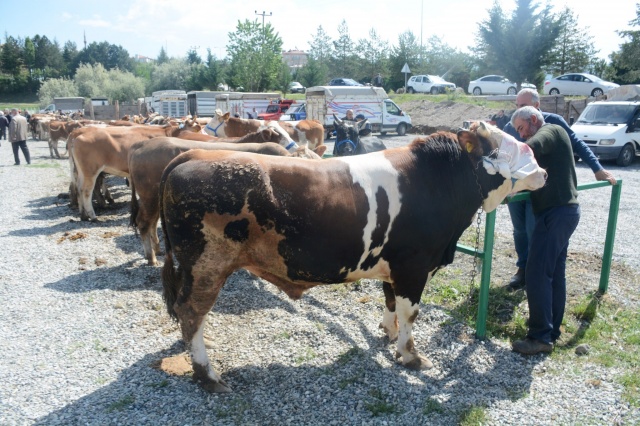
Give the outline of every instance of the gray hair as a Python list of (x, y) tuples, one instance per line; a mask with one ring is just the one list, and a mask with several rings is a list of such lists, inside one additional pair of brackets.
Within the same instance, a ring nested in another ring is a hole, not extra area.
[(11, 113), (16, 113), (16, 114), (18, 113), (18, 109), (16, 108), (12, 108), (11, 111)]
[(522, 88), (518, 93), (518, 95), (525, 94), (530, 94), (531, 96), (531, 102), (534, 103), (540, 102), (540, 96), (537, 90), (536, 89), (528, 88)]
[(541, 112), (536, 108), (532, 106), (528, 106), (517, 109), (514, 113), (511, 118), (511, 125), (516, 129), (515, 123), (516, 119), (525, 120), (530, 123), (531, 121), (531, 116), (535, 115), (540, 123), (544, 123), (544, 118)]

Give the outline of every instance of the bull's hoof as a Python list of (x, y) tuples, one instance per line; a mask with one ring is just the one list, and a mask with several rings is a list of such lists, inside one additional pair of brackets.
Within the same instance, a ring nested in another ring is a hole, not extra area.
[(157, 266), (157, 260), (155, 259), (151, 259), (153, 260), (147, 260), (147, 265), (151, 267), (153, 266)]
[(217, 382), (210, 380), (208, 380), (205, 382), (198, 380), (198, 384), (206, 391), (210, 393), (229, 393), (233, 391), (225, 382), (221, 380)]
[(389, 341), (389, 342), (393, 342), (397, 340), (399, 334), (397, 329), (392, 333), (383, 323), (379, 323), (379, 328), (384, 330), (385, 334)]
[[(406, 362), (402, 361), (401, 364), (405, 367), (412, 370), (425, 370), (433, 368), (433, 363), (427, 358), (420, 354), (415, 354), (414, 358)], [(396, 358), (400, 358), (403, 356), (398, 352), (396, 352)]]

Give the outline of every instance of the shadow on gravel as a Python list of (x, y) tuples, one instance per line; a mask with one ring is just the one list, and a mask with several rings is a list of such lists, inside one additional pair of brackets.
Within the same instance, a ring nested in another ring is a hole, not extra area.
[[(392, 358), (392, 350), (379, 344), (379, 338), (368, 337), (369, 349), (356, 349), (321, 366), (305, 364), (295, 366), (281, 363), (273, 363), (263, 366), (248, 363), (238, 367), (220, 368), (226, 357), (231, 357), (238, 348), (226, 348), (225, 357), (211, 356), (215, 368), (223, 371), (222, 377), (234, 390), (228, 394), (207, 394), (186, 376), (171, 376), (151, 367), (157, 360), (184, 352), (184, 345), (177, 343), (166, 349), (145, 356), (120, 372), (114, 381), (35, 421), (39, 425), (62, 424), (252, 424), (270, 425), (291, 424), (359, 424), (366, 422), (407, 425), (424, 424), (457, 424), (461, 413), (473, 407), (489, 406), (504, 401), (513, 401), (529, 393), (535, 361), (519, 361), (511, 353), (489, 343), (470, 342), (453, 356), (432, 357), (439, 372), (414, 372), (394, 364), (388, 368), (380, 367), (378, 357)], [(473, 365), (471, 360), (479, 350), (487, 353), (482, 356), (491, 359), (479, 365)], [(107, 378), (101, 377), (96, 369), (96, 386)]]

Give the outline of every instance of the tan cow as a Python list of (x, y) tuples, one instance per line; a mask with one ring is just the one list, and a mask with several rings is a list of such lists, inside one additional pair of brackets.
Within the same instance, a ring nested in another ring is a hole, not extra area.
[(64, 140), (65, 142), (73, 130), (83, 127), (83, 125), (78, 121), (49, 121), (49, 137), (48, 141), (51, 158), (61, 158), (58, 149), (58, 144), (59, 140)]
[[(204, 128), (205, 132), (213, 136), (224, 137), (237, 137), (264, 127), (271, 127), (284, 130), (294, 142), (306, 145), (313, 150), (324, 143), (324, 129), (321, 123), (316, 120), (301, 120), (294, 125), (290, 122), (282, 121), (268, 121), (262, 120), (246, 119), (231, 117), (229, 113), (222, 114), (221, 110), (216, 110), (215, 115)], [(290, 148), (284, 147), (290, 150), (295, 149), (295, 145)]]

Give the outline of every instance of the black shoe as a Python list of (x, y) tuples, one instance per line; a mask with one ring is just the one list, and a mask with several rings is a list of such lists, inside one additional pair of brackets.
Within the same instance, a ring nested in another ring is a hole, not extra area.
[(19, 163), (14, 163), (14, 166), (18, 166), (21, 164)]
[(522, 268), (518, 268), (517, 272), (512, 276), (508, 285), (508, 288), (513, 291), (518, 290), (524, 288), (526, 284), (525, 279), (525, 270)]
[(515, 341), (512, 345), (512, 351), (520, 353), (526, 355), (533, 355), (537, 354), (541, 352), (548, 353), (552, 352), (553, 348), (553, 344), (544, 342), (529, 338), (525, 338), (527, 339)]

